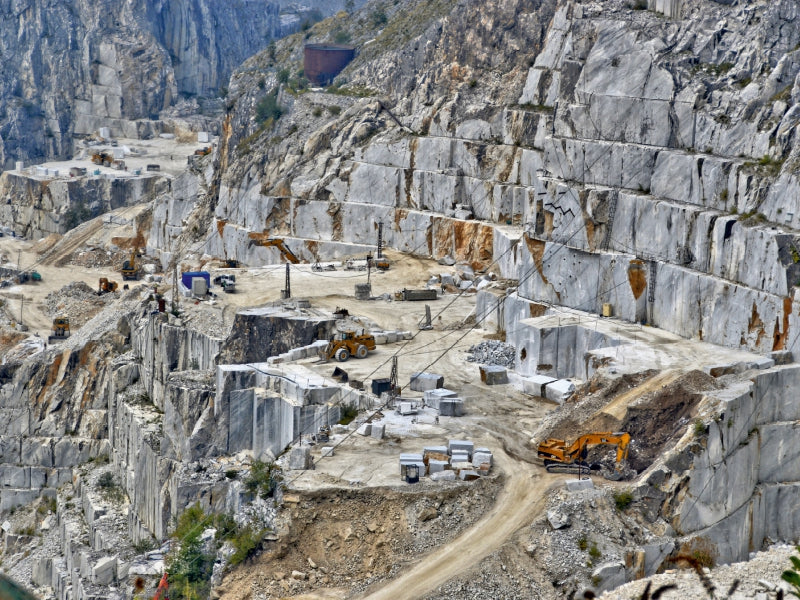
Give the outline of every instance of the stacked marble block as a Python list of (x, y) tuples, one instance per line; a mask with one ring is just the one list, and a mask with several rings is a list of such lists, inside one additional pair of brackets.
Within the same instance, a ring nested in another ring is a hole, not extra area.
[(428, 475), (434, 481), (453, 481), (457, 479), (464, 481), (469, 481), (488, 474), (493, 463), (493, 457), (491, 451), (486, 448), (475, 448), (473, 441), (463, 440), (449, 440), (447, 445), (424, 447), (422, 453), (405, 453), (400, 455), (400, 474), (404, 479), (407, 467), (412, 465), (417, 467), (421, 476)]
[(324, 340), (317, 340), (311, 344), (297, 348), (293, 348), (283, 353), (267, 358), (267, 363), (271, 365), (318, 357), (320, 353), (327, 347), (328, 342)]
[(445, 388), (437, 388), (439, 389), (427, 390), (424, 393), (424, 399), (425, 405), (438, 410), (441, 416), (461, 417), (464, 413), (464, 406), (463, 399), (459, 398), (456, 392)]
[(413, 334), (411, 331), (401, 330), (383, 330), (377, 329), (375, 330), (370, 330), (370, 334), (374, 336), (376, 345), (381, 345), (389, 343), (395, 343), (399, 341), (404, 341), (413, 339)]

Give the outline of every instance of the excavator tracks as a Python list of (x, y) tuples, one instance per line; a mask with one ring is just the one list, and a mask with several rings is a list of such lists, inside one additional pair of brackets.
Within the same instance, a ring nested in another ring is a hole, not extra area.
[(590, 472), (600, 470), (600, 465), (583, 462), (563, 463), (558, 461), (548, 460), (544, 460), (544, 466), (549, 473), (579, 474), (590, 474)]

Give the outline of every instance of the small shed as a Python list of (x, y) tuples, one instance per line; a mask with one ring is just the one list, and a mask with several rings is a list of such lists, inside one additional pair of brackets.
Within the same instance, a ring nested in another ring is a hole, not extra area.
[(194, 272), (183, 272), (181, 275), (181, 282), (186, 289), (192, 290), (192, 279), (197, 278), (201, 278), (205, 280), (207, 289), (211, 287), (211, 283), (210, 274), (205, 271), (196, 271)]

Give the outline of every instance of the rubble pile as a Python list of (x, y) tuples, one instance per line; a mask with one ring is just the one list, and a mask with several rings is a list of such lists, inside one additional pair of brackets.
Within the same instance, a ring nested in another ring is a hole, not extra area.
[(478, 276), (470, 265), (462, 264), (456, 264), (454, 273), (443, 273), (431, 276), (427, 283), (428, 288), (440, 289), (444, 293), (474, 293), (491, 285), (496, 282), (497, 278), (496, 273), (486, 273)]
[(118, 268), (128, 256), (126, 252), (98, 247), (84, 247), (73, 253), (59, 259), (57, 263), (59, 266), (68, 265), (90, 268), (109, 267)]
[(468, 351), (469, 355), (466, 361), (474, 362), (486, 365), (495, 365), (510, 368), (514, 368), (516, 350), (513, 345), (503, 342), (495, 340), (487, 340), (475, 345), (471, 346)]
[(77, 329), (83, 325), (99, 312), (110, 302), (117, 297), (117, 293), (110, 293), (98, 296), (97, 291), (82, 281), (77, 281), (69, 284), (57, 291), (47, 295), (45, 299), (45, 313), (52, 317), (59, 316), (69, 317), (72, 329)]

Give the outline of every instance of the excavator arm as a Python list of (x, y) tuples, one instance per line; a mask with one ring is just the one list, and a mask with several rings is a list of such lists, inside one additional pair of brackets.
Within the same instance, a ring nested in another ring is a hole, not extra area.
[(580, 462), (586, 458), (587, 450), (590, 445), (609, 444), (616, 445), (616, 463), (627, 459), (630, 442), (630, 434), (623, 432), (614, 433), (610, 432), (593, 432), (579, 437), (571, 444), (567, 445), (565, 440), (555, 439), (548, 439), (538, 445), (538, 456), (544, 459), (546, 465), (556, 463), (567, 465)]
[(285, 259), (293, 264), (298, 264), (300, 260), (286, 245), (282, 238), (276, 238), (260, 239), (256, 237), (251, 237), (250, 245), (256, 245), (266, 247), (273, 247), (277, 248)]

